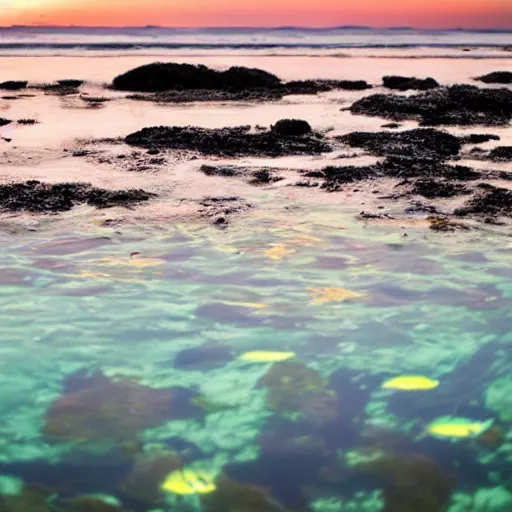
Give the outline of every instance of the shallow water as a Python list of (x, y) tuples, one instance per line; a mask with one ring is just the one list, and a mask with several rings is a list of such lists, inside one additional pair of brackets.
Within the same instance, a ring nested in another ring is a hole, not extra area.
[[(281, 510), (324, 512), (417, 510), (421, 512), (510, 511), (512, 496), (506, 488), (512, 476), (511, 334), (512, 330), (511, 233), (485, 225), (466, 233), (440, 234), (428, 230), (422, 217), (372, 223), (353, 220), (362, 207), (378, 208), (379, 202), (368, 190), (352, 202), (351, 193), (329, 194), (286, 187), (286, 183), (260, 188), (221, 178), (206, 178), (196, 171), (202, 161), (175, 161), (157, 173), (141, 174), (62, 154), (77, 138), (117, 136), (153, 123), (216, 125), (270, 123), (290, 113), (307, 119), (317, 128), (342, 133), (359, 129), (377, 129), (383, 121), (340, 113), (340, 100), (349, 104), (358, 92), (251, 106), (218, 105), (165, 107), (116, 99), (98, 111), (65, 108), (64, 99), (41, 95), (12, 103), (5, 115), (15, 118), (40, 116), (41, 125), (16, 128), (16, 147), (4, 150), (12, 161), (1, 164), (2, 180), (37, 178), (53, 182), (81, 179), (106, 187), (135, 186), (160, 192), (160, 200), (134, 210), (78, 208), (63, 215), (43, 217), (3, 215), (0, 227), (0, 312), (2, 323), (0, 351), (0, 493), (16, 503), (10, 510), (28, 510), (28, 498), (57, 504), (59, 510), (73, 511), (75, 497), (100, 493), (121, 502), (126, 510), (250, 512), (256, 499), (262, 512)], [(84, 59), (64, 68), (62, 59), (32, 60), (37, 68), (10, 61), (6, 77), (46, 80), (67, 74), (102, 81), (136, 64), (134, 59), (112, 62), (107, 78), (107, 60)], [(393, 69), (455, 82), (496, 69), (496, 61), (477, 61), (420, 63), (393, 59)], [(333, 69), (329, 59), (301, 73), (306, 61), (267, 60), (248, 63), (295, 77), (377, 78), (390, 70), (364, 67)], [(227, 229), (216, 228), (190, 213), (194, 199), (211, 196), (242, 196), (253, 208), (239, 215)], [(161, 485), (180, 465), (206, 472), (218, 488), (209, 494), (162, 491)], [(385, 381), (402, 375), (421, 375), (440, 382), (430, 390), (383, 389)], [(428, 425), (446, 417), (462, 418), (474, 429), (434, 435)], [(286, 352), (290, 359), (282, 362), (245, 362), (242, 355), (254, 351)], [(325, 166), (325, 158), (273, 160), (285, 168)], [(226, 475), (246, 488), (226, 484)], [(508, 140), (510, 129), (498, 129), (504, 140)], [(267, 161), (248, 159), (242, 163), (257, 165)], [(234, 57), (222, 65), (238, 63)]]

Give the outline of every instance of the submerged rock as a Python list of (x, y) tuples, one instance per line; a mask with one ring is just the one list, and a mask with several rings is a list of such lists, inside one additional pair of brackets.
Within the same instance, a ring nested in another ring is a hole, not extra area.
[(266, 87), (271, 88), (280, 86), (281, 82), (276, 76), (261, 70), (242, 67), (233, 67), (226, 71), (217, 71), (202, 65), (167, 63), (161, 63), (157, 62), (136, 68), (116, 77), (113, 82), (113, 88), (120, 90), (147, 92), (154, 92), (167, 91), (176, 89), (237, 90)]
[(0, 210), (9, 211), (25, 211), (43, 213), (68, 211), (77, 205), (85, 203), (98, 208), (107, 208), (117, 206), (129, 206), (144, 202), (157, 196), (140, 189), (120, 190), (109, 190), (94, 188), (90, 184), (80, 183), (47, 184), (36, 180), (5, 185), (0, 185)]
[(94, 377), (88, 385), (87, 381), (82, 389), (61, 395), (51, 404), (45, 415), (43, 434), (51, 442), (73, 441), (90, 442), (127, 442), (136, 440), (142, 430), (159, 425), (170, 419), (190, 417), (197, 412), (195, 407), (187, 405), (188, 397), (182, 392), (182, 388), (156, 389), (125, 379), (114, 381), (107, 378), (101, 379)]
[(442, 159), (454, 156), (458, 154), (462, 146), (460, 141), (457, 137), (445, 132), (432, 129), (416, 129), (400, 132), (355, 132), (336, 138), (352, 147), (363, 148), (373, 154), (378, 156), (403, 155), (409, 155), (416, 158), (427, 157)]
[(387, 88), (397, 90), (404, 91), (412, 89), (417, 90), (428, 90), (436, 88), (440, 86), (438, 82), (434, 79), (429, 77), (430, 78), (421, 79), (413, 77), (391, 76), (384, 76), (383, 79), (383, 86)]
[(270, 410), (292, 419), (302, 420), (316, 427), (322, 427), (338, 419), (340, 413), (335, 392), (330, 389), (328, 380), (323, 378), (319, 373), (298, 362), (287, 361), (274, 364), (260, 380), (258, 385), (268, 388), (267, 399), (267, 405)]
[(315, 154), (332, 151), (332, 149), (322, 136), (312, 134), (307, 136), (293, 137), (281, 135), (271, 131), (252, 133), (248, 126), (213, 129), (194, 127), (160, 127), (145, 128), (126, 137), (125, 142), (130, 145), (154, 149), (167, 148), (194, 151), (207, 155), (222, 155), (226, 156), (247, 155), (278, 156), (298, 154)]
[(485, 83), (492, 84), (512, 84), (512, 72), (508, 71), (498, 71), (496, 72), (492, 72), (486, 75), (481, 76), (475, 79)]
[(201, 346), (185, 349), (177, 353), (174, 362), (174, 367), (181, 370), (206, 371), (223, 367), (233, 359), (232, 351), (230, 347), (225, 345), (209, 343)]
[(409, 512), (413, 510), (417, 512), (445, 512), (450, 500), (451, 494), (456, 484), (456, 479), (445, 474), (442, 469), (434, 460), (422, 455), (409, 454), (405, 455), (392, 453), (376, 449), (367, 453), (349, 453), (347, 459), (355, 461), (349, 464), (357, 471), (375, 476), (383, 480), (384, 488), (382, 495), (384, 506), (381, 512)]
[(388, 118), (397, 121), (407, 119), (420, 119), (423, 125), (437, 125), (441, 124), (450, 125), (506, 125), (512, 117), (512, 91), (506, 88), (494, 89), (481, 89), (477, 87), (468, 85), (455, 85), (450, 87), (443, 87), (420, 94), (409, 96), (405, 96), (390, 94), (377, 94), (369, 96), (355, 102), (350, 108), (352, 114), (358, 114)]
[(0, 83), (0, 89), (7, 90), (15, 91), (25, 89), (27, 88), (28, 82), (26, 81), (8, 81)]

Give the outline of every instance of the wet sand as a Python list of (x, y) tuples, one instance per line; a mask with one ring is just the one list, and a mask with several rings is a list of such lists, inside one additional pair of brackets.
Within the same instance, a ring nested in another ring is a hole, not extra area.
[[(87, 80), (79, 95), (58, 96), (31, 89), (17, 93), (4, 92), (3, 96), (15, 96), (28, 93), (34, 97), (0, 100), (1, 116), (12, 120), (35, 119), (38, 124), (30, 125), (11, 124), (0, 128), (0, 136), (11, 141), (0, 140), (0, 183), (35, 179), (47, 182), (84, 181), (106, 189), (142, 188), (159, 194), (158, 199), (132, 210), (120, 209), (97, 211), (88, 207), (80, 207), (59, 216), (50, 223), (90, 223), (92, 219), (120, 217), (126, 222), (148, 222), (176, 218), (197, 218), (200, 208), (196, 201), (207, 196), (237, 196), (253, 204), (274, 202), (283, 216), (290, 202), (308, 209), (318, 205), (341, 205), (345, 212), (382, 210), (391, 214), (396, 211), (395, 203), (381, 198), (393, 190), (382, 183), (376, 196), (372, 184), (362, 184), (331, 195), (317, 190), (290, 187), (301, 177), (297, 171), (319, 169), (328, 165), (370, 165), (377, 160), (358, 149), (337, 151), (320, 155), (267, 158), (244, 157), (235, 159), (199, 157), (178, 152), (164, 152), (155, 166), (142, 150), (132, 148), (121, 142), (106, 142), (101, 139), (119, 139), (146, 126), (170, 125), (221, 128), (227, 126), (247, 125), (268, 127), (280, 119), (292, 117), (307, 120), (315, 131), (325, 134), (328, 138), (356, 131), (380, 131), (385, 119), (355, 115), (346, 110), (354, 101), (370, 94), (391, 92), (380, 86), (382, 76), (392, 74), (422, 77), (432, 76), (443, 85), (474, 83), (473, 78), (505, 67), (499, 51), (479, 50), (487, 58), (431, 58), (418, 50), (414, 56), (419, 58), (390, 58), (390, 51), (372, 52), (371, 58), (360, 50), (358, 57), (340, 58), (331, 56), (274, 56), (242, 55), (232, 52), (222, 56), (201, 52), (200, 56), (178, 55), (157, 59), (163, 61), (199, 63), (221, 70), (233, 65), (256, 67), (276, 74), (284, 80), (321, 78), (326, 79), (367, 80), (375, 87), (368, 91), (333, 91), (312, 96), (296, 95), (272, 102), (233, 102), (178, 104), (171, 105), (126, 99), (127, 93), (104, 88), (117, 74), (156, 60), (155, 56), (87, 57), (2, 57), (2, 80), (29, 80), (29, 85), (65, 78), (77, 78)], [(282, 169), (283, 180), (256, 188), (241, 180), (205, 176), (199, 170), (201, 165), (214, 162), (256, 167), (267, 166)], [(449, 127), (449, 132), (461, 136), (473, 133), (497, 134), (502, 140), (478, 145), (483, 149), (512, 144), (512, 130), (508, 127), (470, 127)], [(512, 171), (512, 162), (496, 163), (474, 160), (467, 152), (460, 163), (479, 169)], [(4, 213), (0, 216), (14, 222), (24, 219), (39, 222), (36, 215)], [(403, 121), (399, 130), (417, 128), (417, 121)], [(95, 104), (86, 101), (87, 97), (103, 97), (111, 101)], [(246, 215), (262, 215), (261, 209), (257, 206)], [(133, 158), (136, 153), (142, 162), (134, 166)], [(73, 156), (73, 152), (85, 150), (84, 156)], [(509, 181), (499, 185), (509, 187)]]

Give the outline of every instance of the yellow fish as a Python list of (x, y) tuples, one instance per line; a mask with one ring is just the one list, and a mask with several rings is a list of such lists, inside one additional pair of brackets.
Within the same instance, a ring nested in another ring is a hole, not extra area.
[(288, 247), (284, 244), (279, 244), (267, 250), (264, 254), (271, 259), (278, 261), (283, 259), (283, 258), (291, 255), (295, 253), (295, 250)]
[(309, 291), (316, 296), (310, 303), (310, 305), (314, 305), (323, 304), (331, 302), (342, 302), (346, 300), (363, 297), (363, 294), (358, 293), (347, 289), (331, 287), (325, 288), (308, 288), (308, 292)]
[(490, 428), (494, 422), (493, 418), (484, 422), (471, 420), (464, 418), (457, 418), (448, 416), (436, 419), (426, 427), (426, 433), (431, 435), (431, 436), (443, 438), (447, 437), (456, 438), (461, 438), (476, 437), (480, 435)]
[(252, 351), (241, 354), (238, 359), (243, 361), (267, 363), (284, 361), (295, 357), (295, 353), (291, 352), (265, 351)]
[(188, 469), (180, 469), (169, 474), (161, 485), (161, 489), (165, 491), (180, 495), (203, 494), (214, 492), (216, 487), (211, 476), (201, 471), (195, 471)]
[(417, 390), (427, 390), (435, 388), (439, 385), (439, 381), (431, 379), (430, 378), (418, 375), (405, 375), (393, 378), (383, 383), (382, 387), (386, 389), (392, 389), (408, 391)]

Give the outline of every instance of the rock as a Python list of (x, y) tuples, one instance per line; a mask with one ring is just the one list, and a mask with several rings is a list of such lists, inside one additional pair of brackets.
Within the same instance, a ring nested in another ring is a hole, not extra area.
[[(323, 188), (330, 192), (339, 190), (348, 183), (371, 179), (392, 178), (405, 180), (418, 179), (470, 181), (475, 180), (481, 177), (480, 173), (468, 167), (450, 165), (440, 162), (436, 159), (420, 159), (412, 157), (387, 157), (384, 161), (370, 166), (363, 166), (327, 167), (320, 171), (314, 171), (305, 175), (309, 177), (324, 178)], [(449, 182), (443, 181), (449, 186)], [(463, 191), (459, 186), (458, 190)]]
[(137, 204), (148, 200), (156, 195), (140, 190), (124, 190), (114, 191), (95, 188), (89, 184), (81, 183), (65, 183), (52, 185), (33, 180), (25, 182), (15, 183), (0, 186), (0, 209), (7, 211), (25, 211), (41, 213), (68, 211), (76, 205), (85, 203), (98, 208), (106, 208), (116, 206), (127, 206)]
[(283, 178), (275, 175), (271, 170), (267, 169), (259, 169), (259, 170), (252, 172), (250, 181), (248, 182), (254, 185), (258, 185), (272, 183), (282, 180)]
[(205, 164), (201, 166), (200, 171), (206, 175), (211, 176), (234, 177), (243, 174), (243, 169), (232, 165), (214, 166)]
[(157, 103), (180, 103), (203, 102), (218, 102), (239, 101), (250, 102), (273, 101), (280, 100), (286, 91), (274, 88), (259, 88), (238, 91), (226, 90), (197, 89), (172, 90), (147, 94), (143, 94), (139, 93), (126, 96), (129, 99), (140, 101), (149, 101)]
[(365, 90), (373, 87), (365, 81), (359, 80), (355, 81), (343, 80), (305, 80), (303, 81), (293, 81), (284, 83), (283, 88), (286, 94), (317, 94), (320, 92), (326, 92), (339, 89), (340, 90)]
[(18, 90), (26, 89), (28, 82), (26, 81), (8, 81), (0, 83), (0, 89), (7, 90), (15, 91)]
[(127, 136), (125, 140), (127, 144), (153, 149), (168, 148), (195, 151), (205, 155), (234, 156), (238, 155), (257, 156), (275, 156), (307, 154), (317, 154), (331, 151), (331, 148), (323, 138), (315, 134), (299, 137), (285, 137), (271, 131), (254, 133), (250, 133), (250, 127), (237, 127), (218, 129), (210, 129), (188, 126), (190, 127), (159, 127), (145, 128)]
[(458, 230), (468, 230), (469, 228), (465, 225), (458, 222), (455, 222), (445, 217), (435, 216), (431, 216), (427, 219), (430, 223), (429, 229), (439, 232), (452, 232)]
[(277, 414), (287, 417), (291, 416), (310, 425), (317, 427), (326, 426), (337, 420), (340, 414), (335, 394), (329, 387), (329, 382), (316, 371), (309, 368), (302, 363), (288, 361), (273, 364), (267, 372), (258, 382), (258, 386), (268, 388), (267, 405), (270, 410)]
[(495, 187), (486, 183), (479, 185), (481, 192), (469, 200), (463, 207), (456, 210), (455, 214), (459, 216), (474, 215), (486, 215), (494, 217), (497, 216), (512, 216), (512, 190), (503, 188)]
[(100, 378), (93, 376), (88, 383), (86, 379), (81, 388), (69, 393), (65, 392), (52, 402), (45, 415), (43, 433), (48, 442), (94, 442), (101, 441), (123, 443), (136, 441), (143, 430), (157, 426), (171, 419), (179, 419), (195, 417), (198, 409), (189, 402), (194, 395), (183, 388), (154, 389), (125, 378), (114, 381), (107, 378)]
[(477, 87), (468, 85), (455, 85), (450, 87), (444, 87), (422, 93), (417, 95), (405, 96), (389, 94), (377, 94), (368, 96), (357, 101), (350, 107), (351, 113), (388, 118), (397, 121), (408, 119), (420, 119), (423, 125), (437, 125), (441, 124), (452, 125), (507, 125), (512, 117), (512, 91), (506, 88), (494, 89), (481, 89)]
[(432, 179), (421, 179), (414, 182), (411, 193), (416, 195), (420, 195), (427, 198), (447, 198), (470, 193), (470, 192), (465, 185)]
[(398, 123), (394, 123), (388, 123), (381, 125), (381, 128), (385, 128), (394, 129), (400, 128), (402, 126)]
[(373, 154), (378, 156), (403, 155), (410, 155), (417, 158), (422, 157), (426, 157), (442, 159), (457, 155), (461, 148), (461, 143), (458, 138), (448, 133), (432, 129), (416, 129), (400, 132), (355, 132), (336, 138), (352, 147), (363, 148)]
[(282, 119), (272, 126), (271, 131), (279, 135), (286, 136), (302, 136), (311, 133), (312, 129), (308, 122), (303, 120), (293, 119)]
[(24, 125), (33, 125), (38, 123), (38, 121), (34, 119), (19, 119), (17, 122), (17, 124)]
[(0, 127), (10, 124), (13, 121), (4, 118), (0, 118)]
[[(174, 367), (181, 370), (204, 371), (223, 367), (233, 359), (231, 348), (227, 346), (218, 344), (205, 344), (203, 346), (185, 349), (177, 353), (174, 360)], [(217, 224), (219, 219), (216, 219)]]
[(496, 72), (492, 72), (486, 75), (480, 76), (475, 79), (485, 83), (492, 84), (512, 84), (512, 72), (508, 71), (498, 71)]
[(150, 453), (137, 456), (133, 467), (128, 475), (120, 482), (119, 489), (123, 495), (144, 505), (144, 510), (158, 508), (162, 503), (164, 499), (164, 494), (160, 486), (168, 475), (182, 466), (181, 460), (173, 454), (166, 454), (165, 452), (153, 455)]
[(157, 149), (151, 149), (147, 151), (147, 154), (150, 155), (156, 155), (160, 154), (160, 151)]
[(281, 81), (276, 76), (261, 70), (241, 67), (234, 67), (222, 72), (211, 69), (203, 65), (198, 65), (167, 63), (153, 63), (136, 68), (116, 77), (113, 82), (113, 88), (120, 90), (148, 92), (166, 91), (176, 89), (239, 90), (259, 88), (271, 88), (281, 86)]
[(64, 79), (60, 80), (57, 80), (57, 84), (62, 87), (78, 88), (79, 87), (85, 82), (83, 80), (71, 79)]
[(384, 76), (383, 79), (383, 86), (387, 88), (397, 90), (404, 91), (412, 89), (425, 91), (439, 87), (439, 83), (432, 78), (421, 79), (413, 77), (391, 76)]
[(493, 149), (489, 154), (489, 158), (494, 161), (512, 161), (512, 146), (501, 146)]
[(469, 136), (463, 137), (461, 139), (463, 143), (475, 144), (479, 144), (487, 142), (493, 140), (499, 141), (500, 137), (496, 135), (492, 134), (470, 134)]

